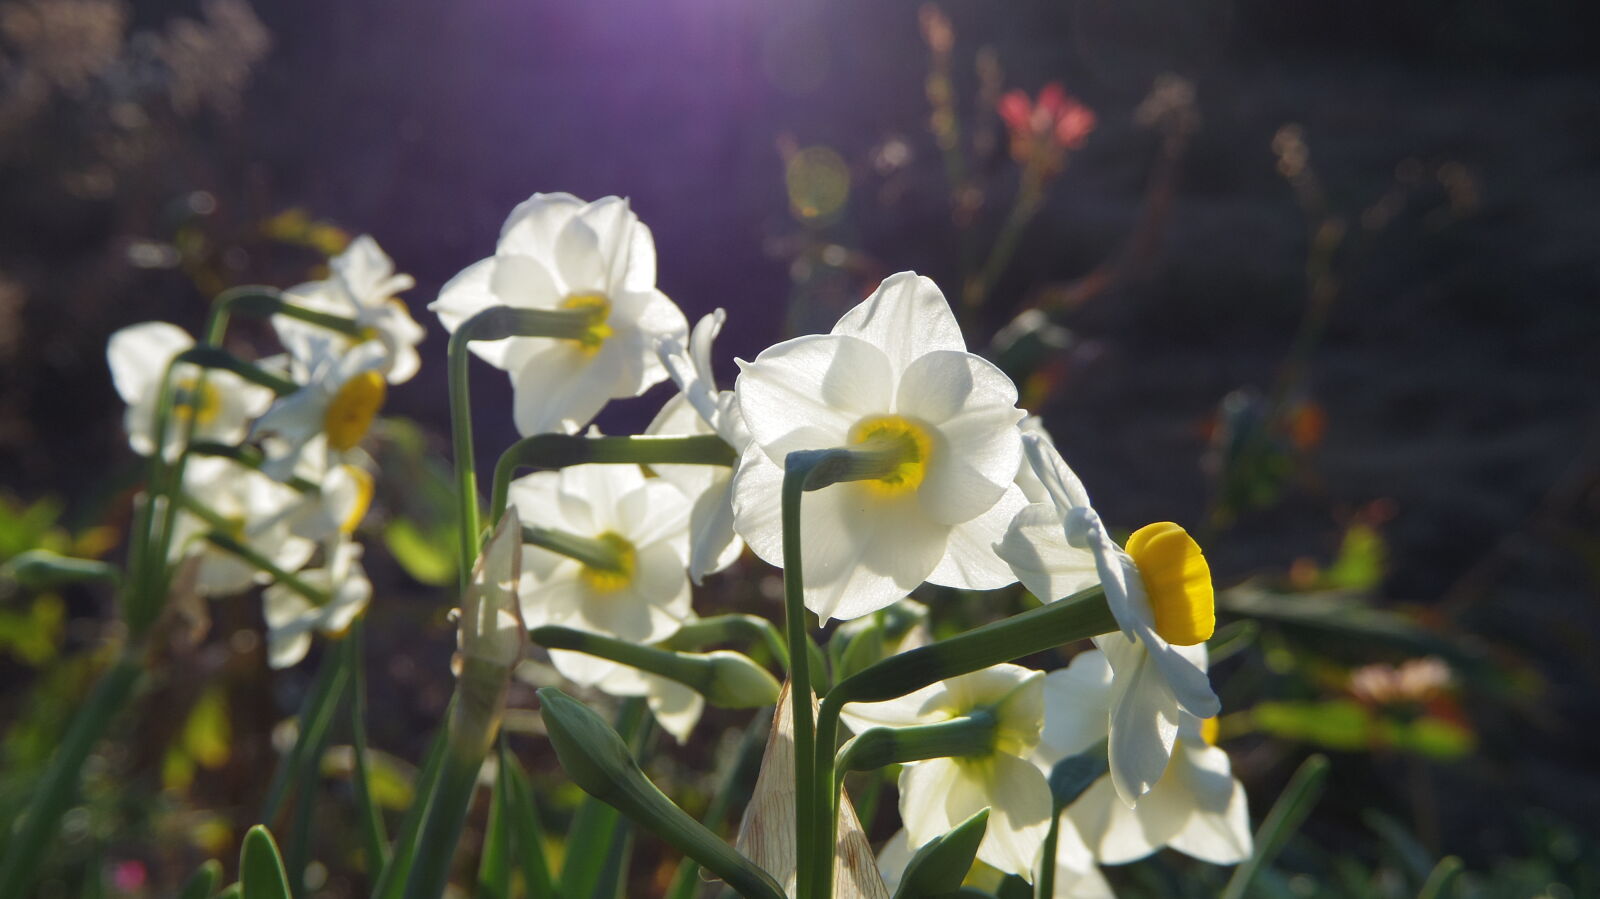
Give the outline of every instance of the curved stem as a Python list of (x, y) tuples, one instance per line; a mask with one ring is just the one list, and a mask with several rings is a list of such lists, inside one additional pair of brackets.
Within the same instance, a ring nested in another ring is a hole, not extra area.
[(601, 463), (654, 465), (659, 464), (691, 464), (731, 466), (738, 458), (732, 448), (717, 435), (669, 436), (597, 436), (557, 434), (539, 434), (517, 441), (502, 454), (496, 464), (491, 492), (490, 519), (497, 520), (504, 514), (508, 501), (509, 486), (517, 471), (524, 468), (555, 469), (578, 464)]
[(816, 800), (817, 753), (815, 739), (804, 599), (800, 505), (806, 481), (814, 469), (815, 460), (792, 453), (787, 457), (781, 499), (785, 615), (794, 735), (795, 773), (796, 897), (807, 899), (811, 896), (816, 870), (810, 862), (816, 854), (813, 848), (818, 810)]
[(473, 341), (488, 341), (520, 336), (565, 339), (581, 339), (591, 325), (590, 313), (582, 310), (536, 310), (492, 305), (461, 323), (451, 335), (447, 350), (447, 370), (458, 503), (459, 556), (458, 565), (460, 584), (465, 589), (482, 537), (475, 456), (471, 422), (468, 344)]

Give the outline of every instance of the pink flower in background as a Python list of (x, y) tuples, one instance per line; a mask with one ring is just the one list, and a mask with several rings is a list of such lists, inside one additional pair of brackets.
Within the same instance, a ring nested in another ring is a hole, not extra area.
[(1041, 89), (1036, 100), (1032, 100), (1025, 91), (1018, 89), (1003, 94), (997, 105), (997, 110), (1010, 135), (1012, 156), (1020, 162), (1026, 162), (1038, 156), (1047, 170), (1059, 169), (1065, 150), (1080, 148), (1097, 123), (1095, 113), (1072, 96), (1057, 82), (1051, 82)]

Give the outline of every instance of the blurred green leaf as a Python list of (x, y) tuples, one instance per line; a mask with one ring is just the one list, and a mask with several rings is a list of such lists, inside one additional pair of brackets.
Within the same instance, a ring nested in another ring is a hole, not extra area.
[(1439, 861), (1429, 875), (1418, 895), (1418, 899), (1441, 899), (1456, 892), (1453, 888), (1456, 878), (1465, 870), (1461, 858), (1448, 856)]
[(1253, 854), (1236, 868), (1220, 899), (1243, 899), (1248, 894), (1255, 879), (1275, 858), (1278, 853), (1298, 829), (1321, 795), (1329, 767), (1327, 757), (1314, 755), (1306, 759), (1290, 780), (1255, 833)]
[(410, 576), (420, 582), (432, 586), (444, 586), (455, 583), (457, 569), (451, 532), (442, 528), (429, 528), (427, 532), (407, 518), (395, 518), (389, 522), (384, 532), (385, 543), (390, 552)]
[(1333, 564), (1322, 572), (1321, 581), (1325, 587), (1364, 592), (1374, 590), (1380, 585), (1386, 569), (1387, 547), (1376, 529), (1364, 523), (1352, 524), (1345, 532), (1338, 554)]
[(222, 867), (219, 861), (214, 859), (205, 861), (184, 885), (179, 895), (179, 899), (211, 899), (222, 877)]
[(1259, 703), (1249, 711), (1257, 729), (1282, 738), (1314, 743), (1328, 748), (1351, 751), (1364, 749), (1371, 743), (1373, 728), (1372, 716), (1366, 707), (1352, 700), (1340, 700), (1296, 702), (1292, 701)]
[(0, 609), (0, 650), (7, 652), (19, 661), (30, 666), (39, 667), (55, 659), (60, 649), (64, 630), (65, 606), (60, 597), (52, 594), (44, 594), (34, 598), (25, 610)]

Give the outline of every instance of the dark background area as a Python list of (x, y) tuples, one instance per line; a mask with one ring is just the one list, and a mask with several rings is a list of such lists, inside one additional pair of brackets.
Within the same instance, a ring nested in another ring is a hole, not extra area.
[[(992, 110), (974, 108), (973, 53), (992, 46), (1007, 89), (1058, 81), (1098, 113), (1099, 125), (1051, 191), (976, 322), (978, 348), (1043, 286), (1080, 278), (1120, 247), (1137, 222), (1159, 141), (1133, 117), (1156, 76), (1173, 72), (1192, 82), (1202, 123), (1181, 159), (1173, 208), (1153, 253), (1109, 290), (1055, 318), (1074, 335), (1073, 364), (1038, 411), (1110, 520), (1199, 522), (1213, 495), (1202, 461), (1219, 400), (1238, 387), (1270, 388), (1305, 314), (1314, 231), (1273, 150), (1274, 134), (1298, 124), (1330, 213), (1350, 227), (1412, 167), (1429, 179), (1334, 277), (1339, 292), (1299, 387), (1327, 420), (1282, 501), (1243, 513), (1209, 552), (1220, 584), (1283, 571), (1303, 557), (1327, 559), (1347, 522), (1382, 501), (1389, 566), (1379, 594), (1527, 669), (1543, 686), (1520, 711), (1486, 706), (1480, 755), (1436, 774), (1442, 848), (1476, 858), (1529, 852), (1514, 807), (1544, 810), (1593, 837), (1600, 796), (1600, 700), (1600, 262), (1600, 87), (1593, 4), (1549, 2), (968, 2), (943, 3), (956, 32), (954, 77), (968, 125), (994, 127)], [(712, 0), (568, 3), (350, 1), (257, 3), (272, 48), (251, 69), (235, 108), (164, 114), (149, 153), (118, 163), (97, 134), (106, 88), (62, 92), (0, 140), (0, 487), (21, 499), (61, 495), (79, 526), (113, 514), (133, 473), (102, 351), (113, 329), (157, 317), (198, 329), (209, 296), (193, 265), (135, 266), (136, 249), (205, 234), (202, 268), (229, 283), (303, 281), (315, 255), (261, 240), (258, 223), (291, 207), (378, 241), (419, 284), (406, 300), (428, 331), (422, 376), (393, 392), (389, 409), (445, 434), (444, 332), (424, 309), (445, 279), (491, 251), (505, 213), (535, 190), (625, 196), (656, 235), (660, 286), (693, 319), (721, 305), (730, 317), (718, 346), (721, 375), (795, 328), (820, 331), (889, 272), (913, 268), (960, 294), (942, 163), (928, 128), (927, 59), (915, 2)], [(851, 169), (846, 211), (826, 223), (798, 222), (785, 196), (785, 147), (830, 146)], [(1312, 829), (1335, 843), (1355, 827), (1355, 792), (1404, 791), (1410, 768), (1377, 764), (1375, 772), (1336, 774), (1329, 815)], [(483, 466), (515, 436), (504, 379), (483, 368), (474, 383)], [(972, 231), (992, 238), (1016, 175), (1002, 143), (968, 161), (992, 189)], [(797, 247), (809, 240), (850, 247), (853, 266), (828, 281), (802, 278)], [(201, 9), (193, 3), (134, 3), (128, 32), (157, 31)], [(610, 408), (599, 423), (620, 434), (643, 426), (665, 393)], [(421, 620), (437, 601), (393, 570), (374, 575)], [(373, 701), (422, 728), (437, 712), (410, 707), (403, 685)], [(890, 174), (872, 161), (892, 141), (910, 153)], [(1287, 770), (1269, 765), (1251, 791), (1267, 798)], [(417, 738), (404, 727), (373, 739), (397, 747)]]

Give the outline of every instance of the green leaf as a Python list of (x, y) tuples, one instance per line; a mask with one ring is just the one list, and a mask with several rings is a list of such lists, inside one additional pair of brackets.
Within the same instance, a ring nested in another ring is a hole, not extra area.
[(391, 554), (413, 579), (430, 586), (446, 586), (455, 582), (457, 569), (454, 547), (449, 532), (441, 529), (430, 529), (425, 533), (420, 526), (408, 519), (398, 517), (391, 520), (384, 531), (385, 543)]
[(1419, 894), (1418, 899), (1441, 899), (1455, 892), (1452, 888), (1456, 879), (1465, 870), (1461, 858), (1448, 856), (1440, 860), (1429, 875)]
[(610, 804), (638, 824), (696, 860), (739, 892), (753, 899), (784, 899), (784, 892), (772, 878), (675, 805), (643, 774), (623, 741), (598, 715), (553, 687), (540, 688), (541, 713), (563, 768), (583, 790)]
[[(592, 897), (597, 895), (608, 859), (624, 839), (623, 833), (629, 826), (614, 807), (586, 793), (570, 828), (563, 855), (559, 881), (559, 894), (564, 897)], [(646, 707), (641, 700), (627, 700), (622, 703), (617, 716), (617, 731), (627, 739), (635, 739), (644, 728)]]
[(1057, 812), (1071, 805), (1100, 777), (1108, 772), (1109, 763), (1106, 740), (1101, 740), (1084, 752), (1061, 759), (1053, 766), (1048, 779), (1051, 789), (1054, 806)]
[(212, 859), (202, 864), (181, 889), (178, 899), (211, 899), (222, 877), (222, 867), (219, 861)]
[(908, 863), (899, 886), (894, 895), (895, 899), (930, 899), (952, 893), (960, 888), (975, 859), (977, 850), (986, 832), (989, 810), (984, 808), (951, 831), (931, 841), (919, 849)]
[(1370, 744), (1374, 725), (1371, 714), (1366, 707), (1352, 700), (1341, 699), (1318, 702), (1263, 702), (1250, 709), (1250, 716), (1258, 729), (1278, 737), (1315, 743), (1328, 748), (1351, 751), (1364, 749)]
[[(511, 825), (509, 820), (510, 786), (508, 772), (499, 770), (491, 797), (477, 879), (477, 896), (481, 899), (510, 899), (511, 875)], [(502, 737), (501, 758), (504, 758), (504, 741)]]
[(875, 621), (849, 640), (839, 659), (835, 676), (842, 680), (881, 660), (885, 654), (884, 626)]
[(543, 846), (543, 834), (534, 797), (526, 776), (507, 743), (501, 742), (499, 775), (505, 779), (510, 794), (506, 809), (511, 830), (512, 845), (520, 863), (527, 895), (533, 899), (554, 896), (554, 888)]
[(286, 870), (276, 844), (266, 826), (256, 825), (248, 831), (243, 842), (240, 864), (240, 885), (241, 899), (291, 899)]
[(0, 568), (0, 579), (12, 580), (25, 589), (44, 590), (81, 582), (116, 582), (122, 576), (118, 568), (102, 561), (70, 557), (44, 549), (35, 548), (24, 551), (8, 559)]
[(1269, 865), (1304, 820), (1320, 797), (1329, 769), (1327, 757), (1312, 754), (1296, 771), (1255, 834), (1253, 855), (1236, 868), (1220, 899), (1244, 899), (1256, 877)]

